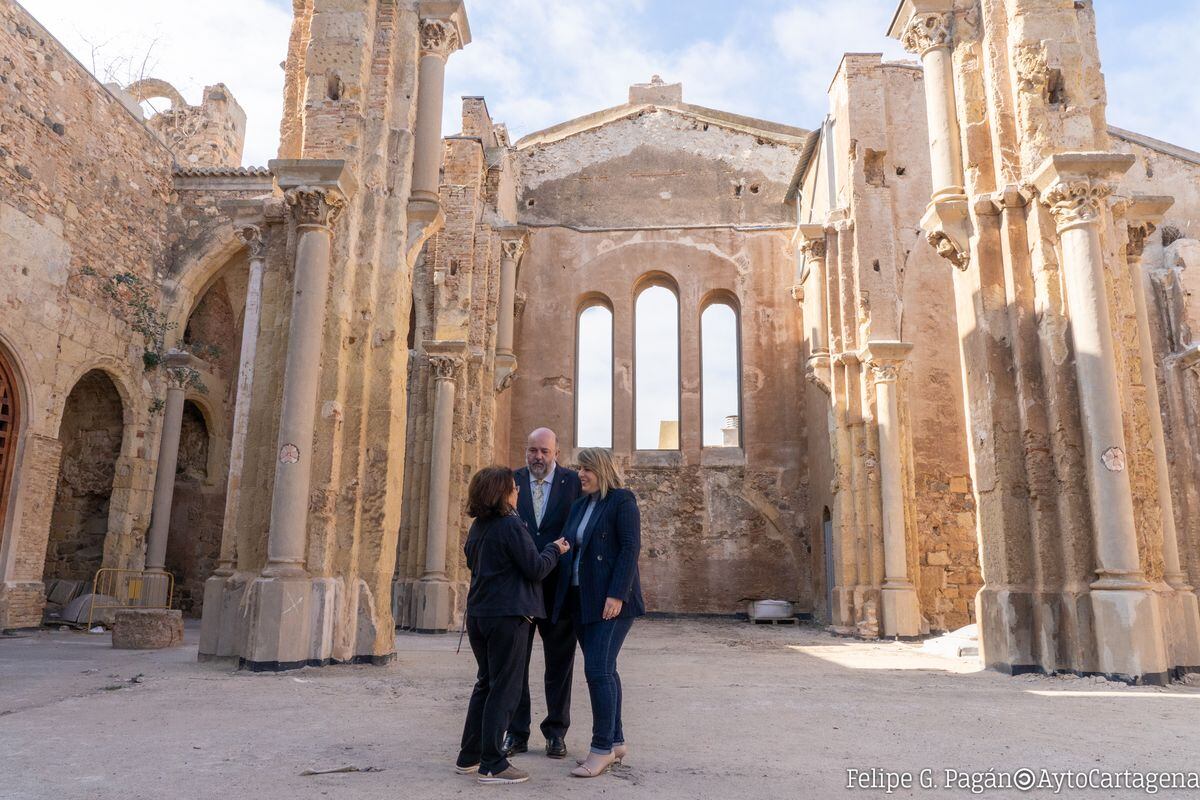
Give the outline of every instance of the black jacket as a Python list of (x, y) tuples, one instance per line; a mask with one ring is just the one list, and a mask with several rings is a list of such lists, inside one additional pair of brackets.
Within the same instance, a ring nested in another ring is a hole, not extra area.
[(475, 521), (471, 526), (464, 549), (472, 576), (467, 601), (467, 614), (473, 617), (526, 616), (538, 618), (547, 616), (540, 582), (554, 569), (558, 561), (558, 550), (553, 544), (547, 545), (539, 554), (523, 522), (515, 513), (502, 517)]
[(601, 620), (606, 598), (611, 597), (624, 601), (620, 617), (635, 617), (646, 613), (641, 591), (638, 563), (640, 551), (640, 514), (635, 495), (629, 489), (617, 488), (609, 491), (605, 499), (600, 499), (590, 518), (580, 546), (575, 545), (575, 531), (586, 509), (590, 496), (581, 496), (572, 506), (563, 534), (573, 546), (562, 559), (554, 612), (555, 619), (564, 607), (575, 557), (580, 559), (580, 620), (584, 625)]
[[(539, 550), (563, 535), (564, 527), (572, 505), (581, 493), (579, 477), (575, 471), (556, 465), (541, 525), (537, 525), (534, 510), (532, 489), (529, 482), (530, 477), (528, 466), (515, 470), (515, 479), (519, 488), (517, 511), (524, 522), (535, 546)], [(557, 583), (562, 572), (561, 564), (567, 560), (560, 559), (560, 567), (552, 571), (543, 582), (544, 598), (547, 616), (551, 616), (557, 592)]]

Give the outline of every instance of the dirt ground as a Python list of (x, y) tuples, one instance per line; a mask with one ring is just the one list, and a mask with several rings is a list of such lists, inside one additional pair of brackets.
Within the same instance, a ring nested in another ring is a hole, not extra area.
[[(971, 660), (929, 655), (914, 644), (857, 642), (803, 627), (763, 627), (735, 621), (643, 620), (636, 623), (620, 659), (630, 753), (626, 766), (593, 780), (571, 778), (567, 763), (544, 758), (536, 731), (533, 752), (516, 759), (534, 778), (521, 786), (484, 786), (451, 771), (474, 668), (468, 648), (455, 655), (456, 636), (398, 635), (396, 662), (386, 667), (346, 666), (257, 675), (195, 660), (197, 629), (189, 625), (185, 645), (167, 652), (113, 651), (108, 635), (50, 631), (0, 638), (0, 798), (355, 798), (453, 798), (500, 794), (537, 798), (767, 798), (886, 797), (884, 789), (847, 788), (848, 769), (910, 771), (915, 788), (897, 790), (891, 797), (972, 796), (966, 788), (942, 789), (946, 770), (1200, 770), (1200, 687), (1132, 688), (1090, 679), (1005, 676), (982, 670)], [(573, 726), (567, 740), (573, 754), (586, 750), (590, 719), (581, 659), (577, 661)], [(1062, 797), (1144, 797), (1142, 791), (1064, 790)], [(302, 777), (301, 771), (349, 766), (380, 770)], [(985, 797), (1051, 796), (1051, 792), (986, 791)], [(922, 768), (932, 769), (933, 790), (917, 786)], [(1200, 791), (1162, 791), (1158, 797), (1200, 797)], [(535, 722), (545, 705), (535, 691)]]

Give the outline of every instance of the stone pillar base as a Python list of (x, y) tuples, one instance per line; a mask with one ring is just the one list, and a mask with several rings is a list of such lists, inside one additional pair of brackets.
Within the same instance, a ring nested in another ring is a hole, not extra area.
[(407, 629), (413, 626), (410, 611), (412, 606), (413, 582), (409, 580), (394, 579), (392, 585), (392, 611), (396, 629)]
[(1090, 594), (1097, 644), (1098, 671), (1108, 679), (1137, 684), (1165, 685), (1169, 680), (1167, 657), (1163, 635), (1164, 619), (1158, 596), (1150, 589), (1094, 589)]
[(452, 628), (453, 612), (453, 596), (450, 583), (444, 580), (422, 580), (413, 585), (411, 610), (413, 615), (409, 626), (418, 633), (444, 633)]
[(1160, 595), (1166, 626), (1166, 642), (1168, 661), (1172, 671), (1177, 675), (1194, 672), (1200, 672), (1200, 601), (1193, 591), (1172, 589)]
[(881, 605), (881, 626), (882, 636), (889, 638), (899, 637), (904, 638), (912, 638), (921, 635), (921, 620), (918, 597), (915, 588), (911, 584), (905, 585), (884, 586), (880, 592)]
[(981, 657), (986, 668), (996, 670), (1011, 675), (1045, 671), (1045, 667), (1039, 664), (1033, 649), (1033, 628), (1034, 606), (1031, 593), (1003, 588), (985, 586), (979, 590), (975, 598), (976, 616), (980, 631)]
[(367, 584), (360, 578), (348, 592), (341, 578), (271, 577), (243, 572), (224, 578), (215, 577), (206, 582), (204, 614), (198, 660), (236, 659), (241, 667), (254, 671), (278, 671), (337, 663), (389, 663), (394, 656), (391, 636), (377, 637), (377, 612)]
[(183, 623), (181, 610), (155, 609), (120, 609), (115, 612), (112, 634), (112, 647), (120, 649), (159, 649), (181, 645), (183, 641)]
[(830, 631), (838, 635), (851, 635), (855, 634), (854, 613), (854, 589), (845, 587), (835, 587), (832, 593), (831, 623)]

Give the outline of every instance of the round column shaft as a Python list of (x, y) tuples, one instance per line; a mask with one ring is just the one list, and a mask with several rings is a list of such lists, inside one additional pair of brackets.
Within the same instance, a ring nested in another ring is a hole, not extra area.
[(920, 56), (923, 68), (932, 180), (934, 202), (940, 197), (961, 195), (963, 170), (960, 134), (956, 108), (951, 47), (953, 16), (951, 12), (916, 13), (910, 20), (900, 38), (905, 49)]
[(286, 193), (298, 219), (293, 298), (283, 385), (275, 478), (267, 552), (268, 562), (262, 574), (277, 577), (305, 576), (306, 534), (311, 478), (313, 437), (317, 405), (317, 385), (330, 270), (332, 197), (319, 189), (299, 188)]
[(185, 395), (184, 388), (178, 381), (172, 379), (166, 391), (163, 425), (159, 448), (152, 508), (151, 524), (148, 536), (146, 560), (146, 570), (156, 572), (164, 571), (176, 474)]
[(1060, 228), (1063, 263), (1085, 437), (1096, 544), (1098, 588), (1144, 583), (1137, 550), (1131, 489), (1127, 468), (1118, 379), (1103, 270), (1103, 253), (1097, 224), (1093, 219)]
[(254, 361), (260, 320), (262, 283), (265, 260), (265, 249), (260, 230), (254, 226), (248, 226), (239, 234), (250, 250), (249, 271), (243, 319), (238, 379), (230, 446), (226, 499), (217, 574), (228, 575), (236, 568), (236, 530), (241, 491), (240, 487), (244, 462), (254, 371)]
[(426, 557), (425, 572), (421, 580), (445, 580), (447, 535), (447, 523), (449, 507), (449, 487), (453, 441), (453, 420), (456, 386), (452, 373), (453, 365), (438, 364), (435, 357), (431, 357), (439, 373), (436, 378), (435, 401), (429, 487), (429, 512), (426, 534)]

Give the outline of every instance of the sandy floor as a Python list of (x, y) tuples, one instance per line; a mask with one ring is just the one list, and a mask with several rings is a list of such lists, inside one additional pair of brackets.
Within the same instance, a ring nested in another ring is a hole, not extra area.
[[(163, 652), (113, 651), (108, 636), (50, 631), (0, 640), (0, 798), (453, 798), (498, 793), (531, 797), (763, 798), (884, 797), (883, 790), (846, 790), (848, 768), (913, 771), (929, 768), (940, 786), (945, 770), (1087, 769), (1200, 770), (1200, 687), (1131, 688), (1086, 679), (1012, 678), (979, 670), (973, 663), (925, 654), (914, 644), (843, 641), (805, 627), (756, 627), (737, 622), (652, 620), (636, 624), (621, 658), (626, 727), (631, 750), (626, 767), (594, 780), (572, 779), (565, 764), (532, 752), (517, 759), (534, 779), (521, 787), (483, 787), (451, 770), (474, 667), (468, 651), (455, 655), (456, 636), (398, 636), (399, 659), (389, 667), (337, 667), (258, 676), (195, 661), (195, 627), (189, 627), (186, 646)], [(576, 672), (575, 721), (567, 741), (573, 753), (586, 749), (590, 719), (580, 660)], [(301, 771), (347, 765), (381, 771), (303, 777)], [(1136, 797), (1141, 791), (1064, 791), (1064, 797)], [(891, 796), (971, 796), (966, 791), (923, 790), (918, 787)], [(1162, 792), (1158, 797), (1200, 797), (1200, 792)], [(1049, 796), (999, 791), (985, 797)], [(545, 708), (535, 694), (535, 716)]]

